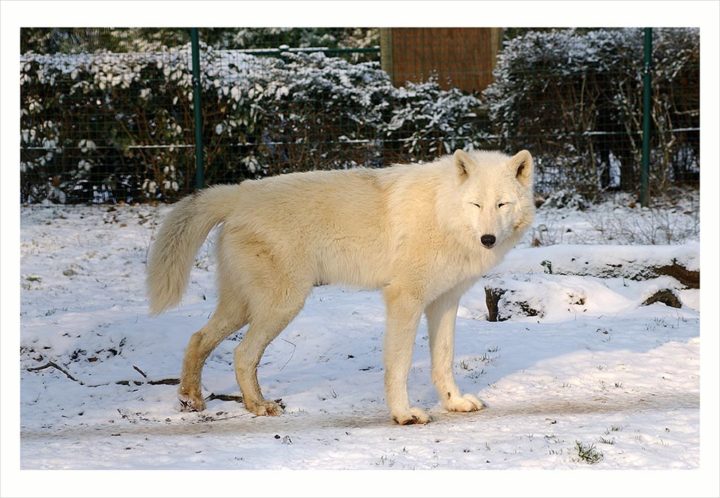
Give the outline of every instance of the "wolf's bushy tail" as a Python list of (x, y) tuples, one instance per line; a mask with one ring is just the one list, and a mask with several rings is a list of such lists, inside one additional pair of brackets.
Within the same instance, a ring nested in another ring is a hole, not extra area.
[(237, 185), (229, 186), (212, 187), (198, 194), (187, 197), (177, 203), (162, 224), (148, 258), (147, 269), (147, 288), (151, 314), (158, 314), (179, 303), (187, 285), (195, 255), (213, 227), (222, 222), (230, 211), (239, 189)]

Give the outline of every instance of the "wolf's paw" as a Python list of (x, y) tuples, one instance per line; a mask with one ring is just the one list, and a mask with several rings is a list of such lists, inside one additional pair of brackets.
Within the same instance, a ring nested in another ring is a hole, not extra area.
[(277, 402), (268, 400), (262, 400), (258, 402), (245, 402), (246, 409), (252, 413), (258, 416), (278, 416), (283, 413), (283, 409), (282, 405)]
[(192, 394), (180, 393), (178, 396), (180, 403), (180, 407), (181, 411), (188, 412), (203, 411), (205, 408), (205, 402), (200, 394)]
[(406, 412), (398, 413), (393, 415), (393, 419), (397, 424), (401, 425), (422, 424), (426, 424), (431, 421), (430, 417), (427, 413), (422, 410), (418, 408), (411, 408)]
[(443, 405), (448, 411), (459, 412), (469, 412), (482, 410), (486, 406), (483, 402), (475, 396), (471, 394), (466, 394), (461, 397), (452, 397), (444, 401)]

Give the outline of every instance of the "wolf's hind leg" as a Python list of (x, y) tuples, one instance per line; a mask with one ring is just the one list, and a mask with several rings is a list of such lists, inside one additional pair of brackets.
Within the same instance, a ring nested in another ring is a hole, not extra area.
[[(279, 404), (263, 397), (258, 381), (257, 374), (258, 365), (267, 346), (277, 337), (299, 312), (302, 308), (309, 289), (305, 289), (298, 287), (286, 287), (284, 291), (280, 289), (269, 292), (265, 291), (267, 295), (256, 303), (262, 302), (262, 305), (256, 305), (253, 310), (249, 329), (240, 343), (236, 348), (234, 354), (236, 378), (243, 395), (244, 403), (248, 411), (260, 416), (267, 415), (275, 416), (281, 414), (283, 410)], [(264, 291), (256, 287), (257, 294)]]
[(201, 386), (201, 373), (205, 362), (210, 353), (227, 337), (244, 326), (247, 322), (245, 306), (241, 303), (235, 302), (229, 303), (222, 298), (208, 323), (191, 337), (186, 349), (178, 394), (182, 411), (202, 411), (205, 407)]

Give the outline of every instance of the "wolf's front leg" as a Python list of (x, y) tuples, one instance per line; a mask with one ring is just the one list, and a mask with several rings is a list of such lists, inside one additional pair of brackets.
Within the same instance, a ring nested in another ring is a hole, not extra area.
[(425, 311), (427, 316), (432, 368), (432, 380), (435, 385), (444, 408), (449, 411), (464, 412), (476, 411), (481, 409), (485, 406), (476, 396), (469, 394), (462, 395), (455, 381), (453, 373), (454, 341), (455, 324), (459, 301), (460, 297), (465, 289), (458, 289), (442, 295), (426, 307)]
[(407, 390), (407, 378), (411, 366), (413, 349), (418, 324), (422, 311), (422, 305), (397, 289), (388, 286), (385, 291), (385, 296), (387, 311), (387, 321), (384, 345), (385, 380), (386, 401), (389, 407), (394, 421), (400, 425), (415, 424), (424, 424), (430, 421), (429, 415), (419, 408), (411, 407), (409, 402)]

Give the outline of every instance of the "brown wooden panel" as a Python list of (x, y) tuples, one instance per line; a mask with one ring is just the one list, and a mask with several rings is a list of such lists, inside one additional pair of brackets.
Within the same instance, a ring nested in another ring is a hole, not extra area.
[(384, 62), (383, 66), (390, 71), (394, 85), (403, 85), (406, 81), (419, 82), (424, 81), (434, 74), (443, 88), (457, 87), (465, 91), (480, 91), (492, 82), (492, 72), (500, 38), (499, 28), (391, 28), (384, 48), (390, 48), (391, 53), (383, 55)]

